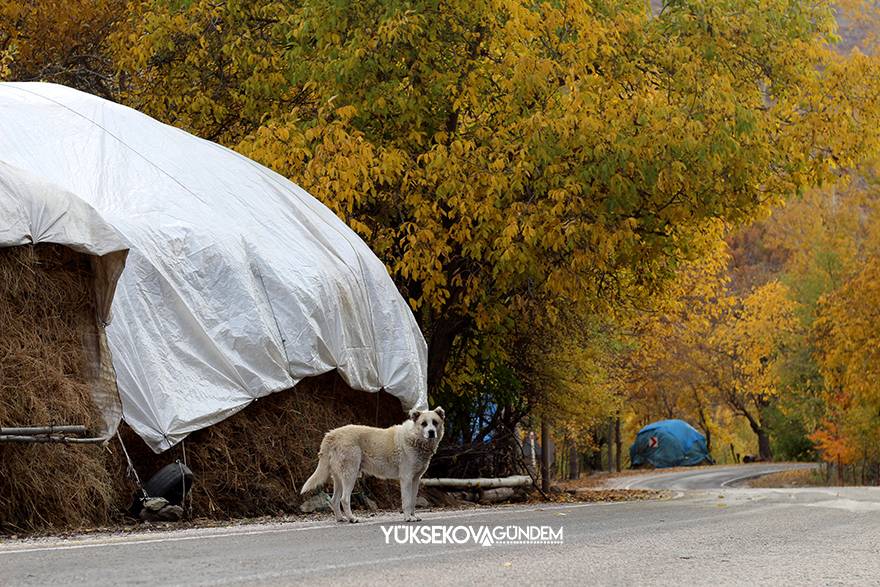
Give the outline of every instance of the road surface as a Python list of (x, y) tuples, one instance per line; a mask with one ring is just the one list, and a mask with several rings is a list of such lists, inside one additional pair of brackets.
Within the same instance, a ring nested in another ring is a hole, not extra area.
[(880, 488), (774, 490), (727, 487), (676, 492), (675, 499), (625, 503), (503, 507), (451, 512), (426, 512), (421, 525), (509, 527), (549, 526), (554, 533), (562, 528), (562, 544), (493, 544), (486, 546), (465, 539), (463, 544), (396, 544), (391, 526), (400, 523), (398, 514), (381, 514), (355, 525), (319, 521), (245, 525), (221, 528), (7, 542), (0, 544), (0, 585), (370, 585), (428, 585), (479, 584), (624, 585), (645, 584), (741, 585), (746, 584), (851, 585), (880, 584)]
[(750, 479), (773, 473), (790, 470), (818, 468), (818, 464), (808, 463), (755, 463), (740, 465), (699, 467), (691, 469), (670, 471), (655, 470), (633, 475), (628, 475), (610, 479), (607, 485), (612, 488), (629, 489), (652, 489), (691, 490), (733, 487), (744, 484)]

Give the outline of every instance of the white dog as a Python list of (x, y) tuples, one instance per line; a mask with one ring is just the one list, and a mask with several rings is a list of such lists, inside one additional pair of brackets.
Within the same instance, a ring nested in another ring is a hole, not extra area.
[(398, 479), (400, 483), (404, 521), (420, 521), (415, 515), (415, 503), (421, 479), (443, 436), (445, 411), (439, 407), (429, 411), (413, 411), (408, 421), (385, 429), (356, 425), (347, 425), (328, 432), (321, 443), (317, 468), (301, 489), (302, 495), (320, 486), (333, 477), (333, 492), (331, 503), (337, 521), (354, 523), (359, 521), (352, 515), (350, 502), (351, 494), (360, 471), (382, 479)]

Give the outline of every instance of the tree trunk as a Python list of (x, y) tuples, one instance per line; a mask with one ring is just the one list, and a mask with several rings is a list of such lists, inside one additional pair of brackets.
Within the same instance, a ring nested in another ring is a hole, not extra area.
[(772, 461), (772, 451), (769, 436), (767, 432), (764, 428), (758, 428), (755, 432), (758, 438), (759, 452), (759, 457), (763, 460), (768, 461)]
[(538, 470), (537, 463), (537, 455), (535, 437), (535, 433), (532, 429), (529, 432), (529, 441), (528, 439), (530, 450), (530, 457), (529, 462), (532, 475), (537, 475)]
[(768, 461), (772, 461), (772, 451), (770, 443), (769, 435), (758, 419), (742, 406), (737, 404), (733, 405), (746, 417), (752, 430), (756, 435), (758, 440), (759, 456), (762, 460)]
[(432, 325), (428, 341), (428, 391), (436, 389), (440, 384), (446, 371), (446, 366), (452, 353), (452, 348), (457, 338), (467, 330), (469, 324), (466, 318), (458, 316), (447, 318), (435, 321)]
[(607, 439), (607, 470), (610, 472), (614, 472), (613, 449), (614, 440), (613, 435), (613, 420), (609, 419), (608, 423), (607, 434), (606, 441)]
[(571, 441), (569, 447), (569, 467), (568, 476), (570, 480), (577, 480), (579, 477), (579, 457), (577, 447), (575, 442)]
[(428, 360), (427, 373), (429, 390), (435, 390), (442, 380), (451, 352), (455, 339), (459, 333), (460, 328), (457, 320), (441, 320), (435, 323), (430, 334), (428, 353)]
[(699, 414), (700, 424), (706, 438), (707, 452), (711, 455), (711, 432), (704, 410), (700, 407)]
[(618, 472), (621, 471), (622, 461), (622, 445), (620, 429), (620, 419), (618, 416), (615, 421), (615, 434), (616, 456), (616, 469)]
[(542, 416), (541, 421), (541, 485), (543, 493), (548, 493), (550, 489), (550, 443), (549, 426), (547, 425), (546, 418)]

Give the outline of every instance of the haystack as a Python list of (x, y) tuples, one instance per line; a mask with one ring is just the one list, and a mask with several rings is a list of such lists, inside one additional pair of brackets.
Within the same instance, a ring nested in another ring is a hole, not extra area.
[[(267, 396), (219, 424), (197, 432), (170, 451), (157, 455), (125, 425), (121, 433), (143, 480), (174, 459), (185, 459), (197, 477), (191, 501), (193, 516), (222, 519), (296, 512), (303, 499), (297, 491), (316, 465), (316, 454), (324, 433), (337, 426), (352, 423), (387, 426), (404, 418), (399, 400), (385, 393), (370, 394), (352, 389), (334, 372), (302, 381), (295, 389)], [(95, 353), (100, 353), (100, 328), (96, 321), (95, 278), (92, 257), (57, 244), (0, 248), (0, 426), (82, 424), (99, 431), (106, 423), (94, 397)], [(125, 460), (116, 439), (106, 445), (18, 444), (0, 443), (0, 534), (92, 527), (121, 522), (137, 485), (125, 475)], [(383, 483), (366, 482), (359, 488), (380, 504), (391, 508), (397, 499), (396, 490)]]
[[(0, 427), (57, 424), (85, 424), (100, 438), (112, 439), (124, 411), (135, 463), (144, 480), (152, 471), (189, 451), (187, 461), (196, 476), (195, 513), (220, 516), (288, 512), (300, 503), (296, 490), (311, 471), (322, 433), (352, 421), (376, 423), (379, 414), (397, 422), (406, 408), (427, 406), (427, 346), (411, 311), (381, 261), (349, 226), (305, 190), (253, 161), (122, 106), (54, 84), (0, 82), (0, 248), (2, 252), (0, 316)], [(1, 446), (0, 459), (0, 528), (66, 527), (106, 522), (127, 508), (133, 487), (122, 481), (125, 468), (116, 439), (107, 446)], [(336, 370), (357, 392), (325, 373)], [(362, 393), (388, 391), (395, 399)]]
[[(0, 249), (0, 427), (35, 425), (81, 424), (94, 431), (104, 428), (103, 414), (94, 401), (96, 370), (95, 354), (101, 350), (100, 330), (96, 321), (95, 273), (91, 257), (59, 245), (41, 244)], [(0, 531), (17, 531), (53, 526), (67, 527), (107, 523), (115, 498), (107, 451), (95, 445), (17, 444), (0, 443)]]

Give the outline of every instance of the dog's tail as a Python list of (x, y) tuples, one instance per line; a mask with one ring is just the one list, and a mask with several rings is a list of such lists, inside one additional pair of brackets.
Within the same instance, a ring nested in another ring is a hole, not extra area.
[(301, 489), (301, 494), (304, 494), (324, 484), (327, 480), (329, 476), (329, 467), (323, 452), (319, 454), (319, 461), (316, 469), (304, 484)]

